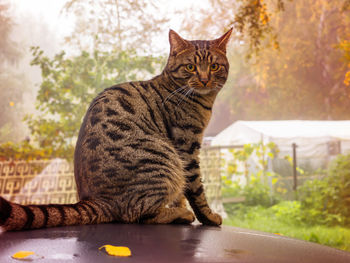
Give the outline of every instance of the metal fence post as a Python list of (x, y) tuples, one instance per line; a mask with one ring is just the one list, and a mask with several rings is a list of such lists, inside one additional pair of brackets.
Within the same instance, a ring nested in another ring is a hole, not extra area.
[(297, 144), (295, 143), (292, 144), (293, 152), (293, 178), (294, 182), (293, 189), (295, 192), (297, 189), (297, 157), (296, 152)]

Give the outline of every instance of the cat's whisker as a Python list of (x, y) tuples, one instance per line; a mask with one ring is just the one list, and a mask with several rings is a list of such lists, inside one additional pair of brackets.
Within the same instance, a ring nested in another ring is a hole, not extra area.
[(179, 106), (182, 102), (186, 96), (186, 95), (188, 91), (188, 90), (183, 89), (180, 93), (182, 94), (182, 98), (181, 96), (180, 101), (178, 101), (177, 106)]
[[(177, 94), (181, 94), (183, 96), (187, 96), (185, 95), (187, 92), (189, 87), (187, 85), (185, 86), (184, 86), (178, 89), (174, 92), (173, 93), (168, 96), (169, 97), (171, 95), (171, 97), (175, 96)], [(184, 99), (184, 97), (180, 97), (180, 102), (178, 102), (177, 106), (178, 104), (179, 106), (179, 103)], [(167, 100), (169, 100), (169, 98), (166, 100), (165, 99), (165, 103)]]
[(168, 95), (164, 101), (163, 100), (163, 105), (174, 96), (178, 93), (183, 93), (181, 92), (185, 90), (187, 86), (183, 86), (185, 87), (181, 87), (177, 89)]
[(190, 97), (188, 96), (192, 94), (190, 93), (193, 93), (194, 89), (193, 88), (189, 88), (185, 93), (183, 93), (184, 96), (177, 105), (178, 106), (180, 106), (182, 102), (183, 102), (186, 97)]

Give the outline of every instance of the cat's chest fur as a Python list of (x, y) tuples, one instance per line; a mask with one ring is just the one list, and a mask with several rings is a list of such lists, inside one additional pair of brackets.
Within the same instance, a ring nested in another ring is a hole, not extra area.
[[(120, 90), (113, 94), (113, 100), (118, 102), (113, 105), (115, 111), (122, 113), (115, 117), (120, 120), (131, 119), (140, 125), (146, 126), (152, 130), (152, 136), (161, 136), (170, 141), (175, 148), (183, 150), (188, 146), (190, 147), (195, 142), (200, 144), (202, 140), (204, 131), (210, 119), (212, 102), (204, 100), (199, 97), (192, 98), (182, 97), (177, 97), (173, 95), (172, 87), (167, 87), (163, 79), (155, 79), (145, 82), (133, 82), (127, 87), (122, 87), (132, 95), (132, 100), (128, 100), (127, 94), (121, 94)], [(125, 109), (121, 106), (121, 96), (125, 100), (127, 104), (131, 104), (133, 108), (133, 114), (125, 113)], [(193, 150), (189, 152), (193, 153)]]

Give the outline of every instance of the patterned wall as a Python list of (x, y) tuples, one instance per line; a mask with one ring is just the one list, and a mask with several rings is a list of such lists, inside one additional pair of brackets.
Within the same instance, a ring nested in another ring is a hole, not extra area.
[[(46, 161), (12, 161), (0, 162), (0, 195), (11, 201), (22, 204), (46, 204), (50, 203), (63, 204), (76, 203), (78, 199), (76, 191), (76, 185), (74, 179), (73, 166), (66, 161), (61, 159), (55, 159)], [(206, 195), (213, 209), (218, 212), (222, 211), (221, 194), (220, 161), (220, 151), (216, 149), (202, 148), (200, 156), (201, 160), (200, 164)]]
[(220, 148), (216, 147), (202, 147), (200, 154), (200, 161), (201, 173), (205, 191), (205, 193), (211, 208), (216, 212), (224, 216), (225, 214), (224, 208), (222, 204), (221, 189), (221, 176), (220, 172), (221, 168), (221, 153)]
[(67, 161), (59, 159), (53, 159), (55, 160), (43, 161), (22, 161), (0, 162), (0, 194), (7, 199), (20, 204), (31, 204), (60, 203), (62, 204), (77, 202), (77, 198), (76, 187), (74, 179), (72, 166)]
[(210, 201), (216, 200), (221, 198), (221, 185), (220, 166), (221, 158), (220, 160), (221, 155), (220, 150), (215, 148), (202, 148), (200, 155), (200, 165), (201, 169), (202, 179), (205, 185), (205, 192), (208, 199)]

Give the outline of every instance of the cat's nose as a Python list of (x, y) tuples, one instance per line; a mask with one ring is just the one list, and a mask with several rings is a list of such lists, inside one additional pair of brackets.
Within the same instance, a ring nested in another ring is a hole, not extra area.
[(200, 80), (204, 85), (205, 87), (209, 81), (209, 79), (207, 78), (203, 78)]

